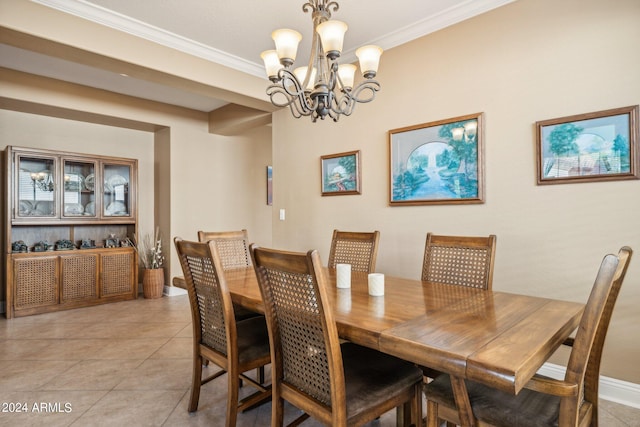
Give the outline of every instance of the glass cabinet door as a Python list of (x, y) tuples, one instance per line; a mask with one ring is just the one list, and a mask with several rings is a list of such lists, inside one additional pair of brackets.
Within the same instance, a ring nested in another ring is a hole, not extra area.
[(103, 184), (104, 188), (103, 199), (103, 216), (108, 217), (127, 217), (131, 216), (131, 203), (129, 190), (130, 186), (132, 173), (130, 165), (116, 164), (109, 164), (105, 163), (103, 166)]
[(17, 161), (18, 165), (17, 188), (18, 209), (16, 209), (16, 217), (56, 217), (56, 184), (55, 179), (56, 175), (55, 166), (55, 158), (38, 157), (18, 156)]
[(64, 186), (63, 199), (64, 203), (63, 214), (64, 217), (96, 217), (95, 196), (95, 176), (96, 168), (95, 163), (70, 160), (63, 160), (64, 176), (63, 174)]

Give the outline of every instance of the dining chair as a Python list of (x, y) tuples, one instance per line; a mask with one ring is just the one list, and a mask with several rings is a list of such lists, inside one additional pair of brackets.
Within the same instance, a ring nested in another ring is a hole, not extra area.
[[(222, 269), (227, 270), (252, 267), (251, 258), (249, 251), (249, 242), (248, 233), (246, 229), (235, 231), (198, 231), (198, 240), (201, 242), (214, 241), (219, 253)], [(251, 317), (262, 316), (260, 314), (245, 308), (237, 304), (233, 304), (235, 317), (237, 321), (246, 319)]]
[[(460, 236), (438, 235), (427, 233), (422, 269), (421, 280), (482, 289), (490, 290), (492, 286), (496, 241), (496, 235), (482, 236)], [(442, 373), (429, 367), (422, 367), (426, 381), (438, 376)]]
[(378, 244), (380, 235), (379, 231), (369, 232), (355, 232), (334, 230), (330, 248), (328, 266), (335, 269), (336, 264), (343, 263), (350, 264), (352, 271), (370, 273), (374, 272), (376, 263)]
[[(514, 395), (471, 381), (465, 381), (474, 418), (478, 424), (508, 427), (557, 426), (585, 426), (598, 427), (598, 390), (600, 363), (605, 339), (614, 306), (633, 252), (627, 246), (620, 248), (618, 255), (609, 254), (603, 259), (579, 324), (568, 361), (566, 373), (563, 380), (557, 380), (536, 374), (518, 394)], [(427, 427), (436, 427), (441, 419), (454, 423), (459, 422), (450, 379), (444, 374), (424, 386), (427, 402)]]
[[(270, 351), (267, 327), (264, 316), (256, 317), (236, 322), (233, 312), (230, 295), (217, 248), (214, 242), (192, 242), (176, 237), (174, 241), (185, 279), (192, 315), (193, 337), (193, 355), (192, 382), (188, 412), (195, 412), (198, 407), (201, 386), (227, 373), (228, 374), (226, 426), (235, 426), (238, 412), (254, 406), (268, 399), (271, 394), (270, 388), (244, 375), (246, 371), (262, 367), (270, 362)], [(240, 381), (235, 379), (241, 379), (256, 388), (256, 392), (239, 401), (239, 393)], [(202, 379), (202, 367), (205, 360), (213, 362), (222, 369)]]
[(251, 252), (265, 309), (270, 339), (272, 362), (272, 426), (281, 426), (283, 422), (283, 409), (285, 400), (305, 412), (294, 425), (310, 416), (327, 425), (336, 426), (359, 425), (375, 419), (392, 408), (402, 408), (397, 412), (399, 420), (406, 425), (412, 421), (416, 426), (421, 422), (422, 402), (421, 390), (422, 372), (412, 364), (375, 350), (349, 343), (340, 344), (332, 309), (328, 304), (327, 289), (330, 285), (326, 269), (322, 267), (320, 257), (315, 250), (304, 253), (287, 252), (262, 248), (252, 245)]
[(435, 235), (428, 232), (426, 240), (421, 278), (422, 280), (491, 290), (492, 285), (496, 242), (497, 238), (494, 234), (487, 237), (455, 236)]

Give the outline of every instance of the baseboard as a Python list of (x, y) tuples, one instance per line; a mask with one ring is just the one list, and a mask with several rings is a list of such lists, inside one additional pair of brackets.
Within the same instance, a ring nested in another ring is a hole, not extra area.
[(170, 297), (182, 295), (186, 295), (187, 293), (186, 289), (179, 288), (175, 286), (171, 286), (165, 285), (163, 295), (166, 296)]
[[(600, 375), (599, 394), (600, 398), (609, 401), (640, 409), (640, 384), (633, 383)], [(565, 374), (565, 367), (549, 363), (545, 363), (538, 372), (543, 375), (553, 378), (562, 379)]]

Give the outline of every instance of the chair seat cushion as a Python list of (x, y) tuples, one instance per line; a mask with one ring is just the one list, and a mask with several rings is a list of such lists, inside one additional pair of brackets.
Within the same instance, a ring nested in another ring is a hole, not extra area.
[[(520, 391), (517, 396), (471, 381), (465, 381), (474, 416), (479, 420), (496, 426), (513, 427), (541, 427), (558, 426), (559, 407), (560, 401), (559, 397), (524, 389)], [(450, 407), (455, 407), (453, 392), (449, 375), (442, 375), (423, 387), (428, 399)]]
[(410, 387), (414, 384), (422, 381), (422, 371), (413, 364), (371, 349), (350, 343), (346, 343), (341, 345), (346, 387), (347, 416), (350, 418), (355, 415), (367, 411), (371, 408)]
[(252, 311), (234, 303), (233, 305), (234, 313), (235, 318), (237, 322), (240, 321), (255, 317), (262, 316), (264, 316), (262, 314)]
[(269, 339), (265, 316), (258, 316), (237, 322), (237, 338), (239, 361), (241, 365), (246, 362), (262, 358), (270, 355)]

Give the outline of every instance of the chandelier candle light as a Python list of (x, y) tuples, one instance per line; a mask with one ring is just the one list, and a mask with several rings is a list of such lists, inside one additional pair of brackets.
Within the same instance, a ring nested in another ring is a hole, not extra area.
[(325, 0), (311, 0), (303, 4), (302, 10), (306, 13), (312, 10), (313, 32), (311, 53), (307, 67), (292, 68), (296, 56), (298, 44), (302, 37), (299, 32), (289, 29), (280, 29), (271, 33), (277, 49), (262, 52), (261, 56), (265, 64), (267, 74), (272, 83), (266, 90), (273, 104), (279, 107), (289, 106), (294, 117), (311, 116), (313, 123), (319, 118), (324, 120), (327, 115), (337, 122), (342, 114), (349, 116), (353, 112), (356, 103), (365, 103), (374, 100), (376, 92), (380, 89), (380, 85), (375, 79), (382, 50), (379, 46), (368, 45), (358, 48), (356, 52), (364, 80), (354, 87), (356, 66), (352, 64), (337, 64), (342, 51), (344, 36), (348, 26), (341, 21), (331, 20), (331, 14), (339, 9), (338, 2)]

